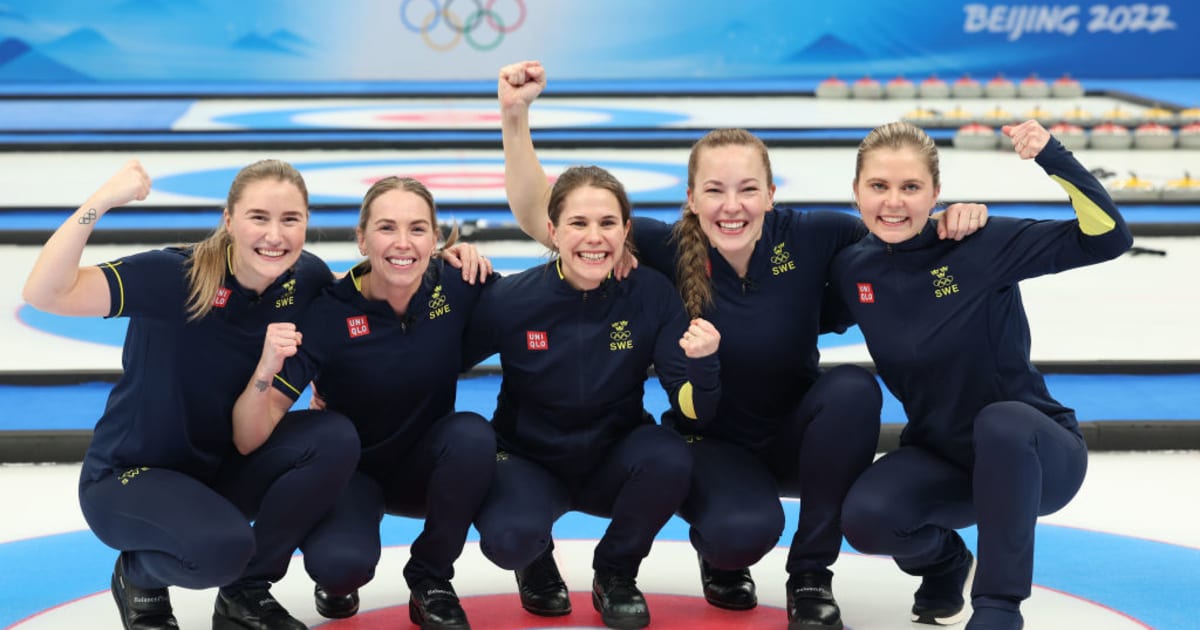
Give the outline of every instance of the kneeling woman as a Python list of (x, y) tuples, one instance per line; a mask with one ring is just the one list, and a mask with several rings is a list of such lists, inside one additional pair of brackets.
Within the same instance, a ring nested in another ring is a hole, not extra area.
[(490, 483), (495, 459), (495, 435), (479, 414), (454, 412), (463, 333), (483, 286), (475, 281), (473, 247), (462, 256), (470, 259), (462, 274), (437, 257), (437, 218), (432, 195), (422, 183), (410, 178), (387, 177), (376, 182), (364, 196), (357, 231), (358, 246), (367, 258), (312, 303), (299, 326), (279, 325), (270, 331), (258, 371), (235, 407), (235, 420), (244, 431), (234, 437), (252, 444), (259, 441), (313, 378), (326, 407), (352, 419), (363, 446), (359, 467), (331, 512), (302, 543), (306, 568), (315, 581), (316, 608), (324, 617), (343, 618), (356, 614), (359, 604), (357, 589), (371, 580), (381, 554), (380, 521), (385, 513), (425, 519), (423, 531), (413, 543), (404, 575), (410, 591), (409, 618), (423, 629), (467, 628), (468, 622), (450, 582), (470, 525)]
[(119, 551), (110, 586), (125, 628), (177, 630), (168, 587), (200, 589), (220, 586), (213, 610), (213, 630), (301, 630), (307, 627), (270, 596), (269, 586), (284, 577), (294, 550), (333, 505), (358, 461), (359, 443), (350, 422), (336, 413), (304, 410), (278, 416), (251, 446), (238, 441), (229, 419), (236, 400), (259, 360), (264, 334), (271, 326), (293, 325), (308, 304), (334, 279), (324, 261), (303, 250), (309, 213), (307, 189), (301, 174), (288, 163), (265, 159), (240, 170), (231, 184), (219, 227), (200, 243), (133, 254), (98, 266), (79, 266), (87, 238), (111, 209), (148, 196), (151, 180), (138, 161), (129, 162), (87, 200), (48, 240), (25, 286), (25, 299), (36, 308), (61, 315), (128, 317), (122, 376), (112, 390), (82, 465), (78, 498), (84, 515), (96, 537)]
[(1054, 400), (1030, 357), (1030, 331), (1017, 282), (1115, 258), (1130, 247), (1132, 235), (1102, 184), (1035, 120), (1004, 129), (1021, 159), (1032, 159), (1069, 194), (1075, 220), (993, 219), (972, 238), (959, 242), (939, 240), (929, 214), (941, 189), (936, 145), (922, 130), (906, 123), (892, 123), (873, 130), (859, 147), (853, 193), (871, 236), (839, 252), (832, 269), (833, 283), (860, 325), (879, 374), (904, 406), (908, 421), (898, 447), (870, 466), (853, 485), (842, 510), (845, 538), (861, 552), (891, 555), (904, 572), (923, 578), (910, 613), (912, 622), (941, 625), (956, 623), (966, 616), (962, 591), (968, 586), (975, 559), (955, 529), (978, 523), (978, 573), (973, 585), (969, 630), (1018, 630), (1024, 625), (1019, 604), (1030, 595), (1036, 518), (1062, 508), (1078, 492), (1087, 467), (1087, 449), (1073, 411)]
[(468, 361), (499, 351), (504, 375), (493, 423), (500, 449), (493, 485), (476, 520), (483, 553), (500, 567), (517, 570), (523, 607), (539, 614), (566, 614), (571, 608), (550, 554), (552, 524), (569, 509), (612, 518), (594, 553), (593, 604), (609, 627), (638, 628), (649, 624), (648, 606), (636, 585), (637, 572), (657, 533), (686, 497), (691, 470), (690, 454), (681, 436), (659, 425), (643, 408), (643, 385), (651, 363), (675, 410), (695, 422), (709, 421), (719, 398), (718, 336), (714, 327), (700, 319), (689, 323), (680, 298), (666, 277), (648, 268), (635, 269), (621, 281), (613, 279), (613, 267), (629, 247), (631, 205), (622, 185), (607, 171), (594, 167), (573, 167), (556, 179), (549, 201), (549, 231), (559, 256), (549, 263), (500, 280), (480, 299), (468, 338)]

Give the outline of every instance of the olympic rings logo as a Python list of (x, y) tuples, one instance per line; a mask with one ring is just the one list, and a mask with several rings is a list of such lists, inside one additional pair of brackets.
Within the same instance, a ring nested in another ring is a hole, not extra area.
[[(494, 8), (498, 0), (469, 0), (475, 10), (468, 10), (465, 19), (451, 9), (456, 0), (403, 0), (399, 11), (402, 24), (410, 31), (420, 35), (428, 47), (441, 52), (453, 49), (464, 39), (471, 48), (483, 52), (495, 49), (503, 40), (505, 36), (521, 27), (527, 16), (524, 0), (510, 0), (515, 7), (516, 17), (506, 19)], [(431, 10), (416, 22), (410, 16), (410, 6), (419, 3), (428, 4)], [(436, 42), (431, 34), (442, 25), (446, 26), (452, 34), (447, 42)], [(476, 34), (485, 24), (492, 34), (490, 38), (480, 39)]]
[(933, 281), (933, 285), (938, 288), (944, 288), (949, 286), (954, 283), (954, 277), (949, 275), (939, 277)]
[(446, 299), (442, 291), (442, 285), (438, 285), (434, 290), (429, 301), (429, 306), (431, 309), (435, 309), (439, 308), (445, 304)]
[(774, 246), (772, 249), (773, 254), (770, 260), (774, 265), (778, 265), (782, 264), (790, 259), (790, 254), (785, 247), (786, 243), (781, 242)]
[(615, 341), (621, 341), (630, 339), (632, 333), (628, 330), (622, 330), (624, 331), (614, 332), (610, 333), (610, 338)]

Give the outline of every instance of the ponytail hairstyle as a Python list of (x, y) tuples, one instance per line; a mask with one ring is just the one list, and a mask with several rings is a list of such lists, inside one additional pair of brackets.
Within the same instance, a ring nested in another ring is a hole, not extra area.
[[(371, 206), (381, 195), (394, 190), (400, 190), (414, 194), (421, 198), (427, 205), (429, 209), (431, 226), (440, 237), (440, 230), (437, 217), (436, 206), (432, 193), (421, 181), (411, 177), (389, 176), (376, 181), (365, 194), (360, 209), (360, 213), (357, 226), (359, 234), (365, 233), (371, 216)], [(441, 252), (455, 244), (460, 236), (457, 222), (455, 222), (445, 242), (437, 252)], [(370, 271), (370, 264), (368, 260), (365, 264), (364, 271)]]
[(308, 207), (308, 191), (302, 176), (291, 164), (278, 160), (268, 159), (258, 161), (245, 167), (238, 172), (230, 186), (220, 225), (205, 239), (192, 245), (193, 252), (186, 274), (189, 287), (186, 308), (189, 321), (201, 319), (211, 311), (214, 297), (223, 284), (226, 272), (231, 264), (229, 249), (234, 243), (226, 227), (226, 219), (231, 217), (247, 186), (258, 181), (273, 180), (294, 184), (300, 192), (304, 201), (306, 212)]
[[(681, 218), (673, 225), (671, 239), (675, 243), (677, 252), (676, 269), (676, 283), (690, 317), (699, 317), (706, 308), (712, 305), (711, 265), (708, 252), (711, 245), (701, 226), (698, 215), (691, 210), (690, 203), (685, 203), (681, 210)], [(746, 130), (737, 128), (726, 128), (711, 131), (696, 142), (692, 147), (688, 162), (688, 190), (694, 192), (696, 175), (701, 155), (707, 149), (728, 146), (746, 146), (754, 148), (760, 154), (766, 173), (766, 182), (769, 186), (774, 184), (770, 159), (766, 145), (760, 138)]]
[(935, 142), (920, 128), (908, 122), (892, 122), (874, 128), (860, 144), (857, 150), (854, 184), (856, 188), (866, 156), (879, 149), (890, 149), (897, 150), (905, 148), (913, 149), (924, 162), (931, 174), (933, 188), (940, 188), (940, 178), (939, 157)]
[[(619, 205), (623, 226), (631, 226), (632, 204), (622, 183), (606, 169), (592, 165), (586, 166), (572, 166), (561, 173), (557, 178), (551, 190), (548, 205), (548, 217), (552, 224), (558, 227), (567, 196), (572, 192), (585, 186), (608, 191), (614, 195)], [(626, 252), (633, 256), (636, 252), (631, 228), (626, 233), (624, 244)]]

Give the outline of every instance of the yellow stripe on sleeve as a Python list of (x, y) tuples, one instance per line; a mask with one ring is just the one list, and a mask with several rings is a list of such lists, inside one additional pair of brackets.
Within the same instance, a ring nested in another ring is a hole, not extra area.
[(280, 382), (290, 390), (295, 393), (298, 397), (302, 392), (277, 374), (273, 377)]
[(113, 317), (118, 317), (122, 314), (124, 306), (124, 292), (122, 279), (115, 265), (111, 263), (104, 263), (102, 264), (112, 270), (113, 274), (117, 281), (119, 300), (119, 305), (117, 310)]
[(685, 382), (680, 388), (678, 392), (678, 401), (680, 409), (685, 416), (690, 419), (696, 420), (697, 416), (694, 405), (693, 396), (693, 385), (689, 382)]
[(1073, 184), (1065, 179), (1056, 175), (1051, 175), (1052, 179), (1056, 181), (1069, 195), (1074, 210), (1079, 221), (1081, 231), (1087, 236), (1096, 236), (1107, 233), (1115, 228), (1116, 224), (1113, 218)]

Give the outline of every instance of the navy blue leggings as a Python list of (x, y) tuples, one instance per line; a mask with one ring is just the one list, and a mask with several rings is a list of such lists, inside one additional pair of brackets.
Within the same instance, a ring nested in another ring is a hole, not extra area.
[(844, 507), (843, 526), (848, 542), (863, 553), (893, 556), (902, 571), (918, 576), (942, 573), (962, 548), (955, 529), (978, 523), (978, 563), (972, 596), (1017, 602), (1030, 596), (1036, 517), (1058, 511), (1075, 496), (1086, 474), (1087, 454), (1085, 440), (1027, 404), (1009, 401), (989, 404), (975, 418), (973, 438), (975, 447), (973, 470), (963, 468), (919, 445), (905, 445), (881, 458), (864, 473), (852, 489)]
[(124, 571), (131, 583), (147, 589), (175, 585), (191, 588), (262, 586), (283, 578), (292, 555), (308, 532), (327, 512), (341, 492), (357, 464), (360, 446), (353, 424), (339, 414), (323, 411), (297, 411), (285, 415), (265, 444), (247, 456), (232, 455), (211, 486), (187, 475), (165, 468), (138, 468), (116, 471), (96, 481), (81, 480), (79, 491), (81, 507), (89, 526), (102, 542), (124, 553)]
[(612, 519), (594, 552), (593, 567), (595, 571), (636, 577), (641, 561), (648, 555), (655, 537), (678, 507), (686, 494), (692, 464), (690, 455), (682, 438), (675, 432), (658, 425), (643, 425), (633, 430), (615, 445), (596, 468), (577, 478), (559, 478), (536, 462), (506, 453), (498, 454), (494, 482), (476, 520), (483, 554), (502, 568), (513, 570), (527, 566), (551, 545), (552, 524), (567, 511), (574, 510)]
[(423, 530), (412, 544), (404, 575), (410, 587), (426, 576), (449, 580), (454, 576), (453, 563), (461, 554), (470, 525), (491, 483), (495, 466), (496, 440), (491, 425), (479, 414), (460, 411), (440, 420), (400, 456), (388, 471), (356, 472), (343, 495), (330, 513), (301, 544), (307, 573), (331, 594), (346, 594), (371, 581), (381, 554), (380, 522), (384, 513), (425, 519)]
[(837, 559), (841, 545), (841, 514), (843, 499), (856, 478), (871, 463), (878, 443), (882, 397), (878, 382), (869, 372), (854, 366), (839, 366), (824, 372), (805, 396), (795, 411), (783, 421), (769, 448), (757, 453), (729, 442), (701, 436), (689, 437), (694, 463), (691, 490), (679, 513), (691, 526), (690, 539), (704, 560), (719, 569), (745, 568), (757, 562), (778, 543), (785, 522), (780, 495), (801, 498), (800, 516), (787, 559), (788, 574), (825, 569)]

